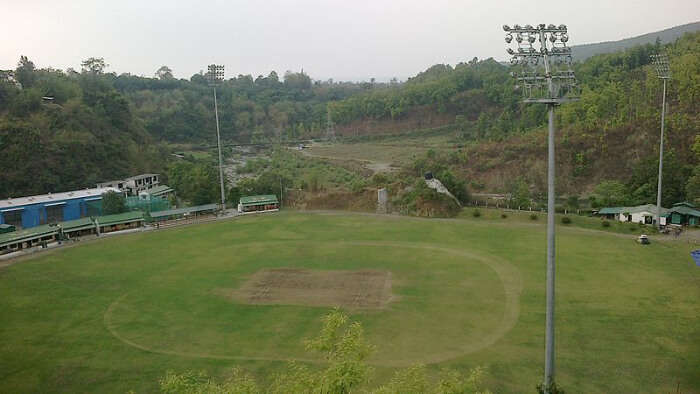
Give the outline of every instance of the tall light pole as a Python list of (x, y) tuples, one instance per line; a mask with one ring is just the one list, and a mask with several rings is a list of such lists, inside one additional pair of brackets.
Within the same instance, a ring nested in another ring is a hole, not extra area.
[(505, 40), (507, 44), (516, 43), (513, 47), (508, 47), (507, 52), (512, 56), (511, 63), (521, 67), (512, 73), (524, 95), (523, 103), (539, 103), (548, 105), (548, 140), (547, 251), (546, 290), (546, 330), (544, 392), (549, 394), (554, 383), (555, 365), (554, 336), (555, 276), (555, 165), (554, 108), (564, 102), (576, 100), (577, 84), (571, 65), (571, 49), (567, 47), (568, 37), (566, 25), (540, 24), (536, 26), (526, 25), (502, 26), (506, 33)]
[(657, 214), (656, 221), (658, 230), (661, 228), (660, 216), (661, 212), (662, 181), (663, 159), (664, 135), (665, 111), (666, 103), (665, 102), (667, 81), (671, 78), (671, 75), (667, 55), (662, 53), (651, 56), (653, 62), (658, 76), (663, 82), (662, 110), (661, 113), (661, 128), (660, 141), (659, 162), (658, 184), (657, 195)]
[(220, 188), (221, 194), (221, 211), (225, 210), (225, 200), (224, 177), (222, 155), (220, 136), (220, 132), (218, 114), (218, 109), (216, 91), (216, 86), (224, 79), (224, 66), (222, 65), (210, 64), (208, 68), (207, 78), (210, 84), (213, 88), (213, 92), (215, 112), (216, 126), (218, 151), (219, 165)]

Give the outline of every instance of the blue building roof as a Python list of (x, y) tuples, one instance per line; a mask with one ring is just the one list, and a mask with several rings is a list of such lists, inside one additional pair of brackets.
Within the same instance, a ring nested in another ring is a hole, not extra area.
[(55, 222), (69, 221), (90, 215), (99, 214), (99, 206), (96, 213), (91, 202), (101, 203), (102, 195), (108, 192), (122, 193), (118, 188), (106, 187), (51, 194), (38, 195), (18, 198), (10, 198), (0, 201), (0, 224), (8, 223), (20, 226), (25, 229)]

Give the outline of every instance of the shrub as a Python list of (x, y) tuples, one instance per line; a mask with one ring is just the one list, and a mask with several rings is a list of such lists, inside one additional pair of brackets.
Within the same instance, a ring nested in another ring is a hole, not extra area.
[(637, 230), (637, 229), (638, 228), (633, 225), (632, 224), (629, 228), (629, 230), (633, 232)]
[(530, 219), (532, 220), (536, 220), (538, 219), (538, 215), (534, 213), (530, 214)]
[(507, 214), (503, 213), (501, 214), (501, 218), (505, 219), (506, 217), (507, 219)]
[(472, 216), (476, 218), (480, 217), (481, 215), (481, 213), (479, 209), (475, 209), (472, 213)]
[(562, 217), (561, 222), (564, 224), (569, 224), (573, 221), (567, 216), (563, 216), (565, 217)]
[(611, 225), (609, 221), (605, 220), (603, 220), (601, 224), (603, 225), (601, 226), (608, 228), (606, 227), (610, 227), (610, 225)]

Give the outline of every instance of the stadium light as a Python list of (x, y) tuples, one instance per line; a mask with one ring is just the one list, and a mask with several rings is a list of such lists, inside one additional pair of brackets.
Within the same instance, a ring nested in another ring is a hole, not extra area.
[(657, 215), (656, 219), (657, 229), (661, 228), (660, 218), (661, 208), (662, 184), (663, 155), (664, 139), (665, 107), (666, 87), (667, 81), (671, 79), (671, 74), (667, 55), (663, 53), (659, 53), (651, 56), (657, 75), (663, 82), (662, 110), (661, 113), (661, 127), (660, 142), (659, 163), (658, 184), (657, 195)]
[(216, 92), (216, 86), (224, 79), (224, 66), (222, 65), (211, 64), (208, 67), (207, 79), (213, 88), (213, 92), (215, 111), (218, 150), (220, 183), (221, 199), (221, 210), (225, 211), (225, 196), (224, 181), (223, 166), (219, 124), (217, 99)]
[[(544, 392), (549, 394), (554, 382), (555, 363), (554, 342), (555, 268), (555, 163), (554, 108), (562, 103), (578, 99), (578, 85), (571, 66), (572, 61), (571, 50), (566, 44), (568, 40), (567, 25), (541, 24), (534, 26), (527, 24), (522, 27), (516, 24), (512, 29), (504, 27), (508, 34), (515, 34), (517, 51), (508, 46), (507, 51), (512, 56), (511, 63), (522, 70), (511, 73), (523, 92), (523, 103), (539, 103), (548, 105), (548, 150), (547, 239), (546, 312), (546, 330)], [(511, 44), (507, 37), (506, 43)]]

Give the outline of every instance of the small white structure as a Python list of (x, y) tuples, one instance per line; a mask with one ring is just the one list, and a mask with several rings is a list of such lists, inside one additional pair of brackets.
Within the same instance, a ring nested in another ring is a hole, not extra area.
[[(648, 224), (655, 224), (655, 219), (657, 215), (657, 206), (652, 204), (643, 205), (632, 207), (627, 207), (621, 208), (619, 215), (617, 217), (617, 221), (626, 222)], [(666, 225), (664, 216), (668, 210), (664, 208), (661, 208), (661, 213), (662, 217), (660, 219), (661, 225)]]
[(385, 187), (384, 188), (378, 189), (378, 193), (377, 210), (378, 213), (387, 213), (388, 209), (387, 210), (388, 198), (388, 192)]
[(425, 182), (428, 187), (435, 190), (439, 193), (447, 195), (456, 201), (459, 206), (461, 206), (461, 204), (457, 198), (437, 179), (431, 176), (430, 179), (425, 179)]
[(159, 186), (159, 174), (152, 174), (141, 174), (124, 179), (98, 183), (97, 187), (110, 187), (117, 188), (125, 192), (130, 196), (139, 196), (141, 192)]

